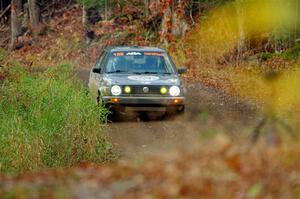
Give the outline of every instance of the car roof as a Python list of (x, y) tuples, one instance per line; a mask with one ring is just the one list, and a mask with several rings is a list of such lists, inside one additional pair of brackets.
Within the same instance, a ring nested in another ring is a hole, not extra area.
[(136, 46), (119, 46), (115, 47), (107, 47), (106, 50), (110, 52), (123, 52), (134, 51), (141, 52), (139, 51), (146, 52), (159, 52), (163, 53), (167, 52), (163, 49), (156, 47), (152, 47)]

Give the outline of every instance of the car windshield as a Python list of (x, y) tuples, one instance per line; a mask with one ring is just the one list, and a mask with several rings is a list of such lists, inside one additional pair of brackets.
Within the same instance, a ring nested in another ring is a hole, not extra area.
[(106, 73), (125, 73), (148, 74), (171, 74), (175, 73), (175, 71), (172, 62), (169, 57), (166, 53), (154, 52), (115, 52), (110, 54), (110, 55), (105, 68)]

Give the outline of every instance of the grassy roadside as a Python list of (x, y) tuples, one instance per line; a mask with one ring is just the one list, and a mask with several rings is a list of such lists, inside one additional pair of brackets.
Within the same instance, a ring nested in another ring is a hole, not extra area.
[(0, 171), (7, 173), (17, 173), (44, 168), (63, 167), (68, 167), (80, 162), (100, 162), (108, 160), (113, 157), (112, 146), (105, 138), (102, 132), (104, 122), (107, 114), (107, 110), (101, 107), (96, 107), (94, 102), (80, 81), (73, 77), (69, 66), (63, 65), (58, 67), (50, 69), (43, 73), (31, 73), (19, 67), (15, 67), (5, 72), (6, 76), (0, 85)]

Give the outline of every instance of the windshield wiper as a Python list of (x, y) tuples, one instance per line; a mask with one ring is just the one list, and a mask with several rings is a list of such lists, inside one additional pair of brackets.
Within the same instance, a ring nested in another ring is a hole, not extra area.
[(143, 74), (164, 74), (169, 75), (173, 73), (168, 72), (143, 72)]
[(147, 72), (143, 72), (143, 74), (158, 74), (158, 72), (151, 72), (145, 71)]
[(106, 73), (127, 73), (129, 71), (115, 70), (117, 71), (111, 71)]
[(143, 73), (139, 72), (133, 72), (131, 73), (141, 75)]

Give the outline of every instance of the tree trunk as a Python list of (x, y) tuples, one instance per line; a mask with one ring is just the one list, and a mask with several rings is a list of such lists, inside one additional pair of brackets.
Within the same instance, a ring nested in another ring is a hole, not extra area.
[(17, 6), (20, 5), (21, 0), (12, 0), (11, 5), (11, 42), (10, 47), (12, 50), (15, 49), (16, 43), (17, 45), (18, 37), (21, 33), (21, 26), (19, 18), (20, 11), (20, 7)]
[(28, 0), (28, 4), (29, 12), (30, 23), (32, 27), (35, 30), (33, 31), (37, 31), (39, 27), (40, 21), (40, 9), (38, 3), (37, 5), (37, 0)]
[(22, 4), (22, 0), (17, 0), (16, 3), (17, 8), (18, 12), (18, 14), (22, 12), (22, 6), (23, 8)]
[(88, 17), (87, 12), (88, 14), (86, 6), (83, 6), (82, 11), (82, 23), (84, 28), (87, 29), (88, 23)]
[(149, 15), (149, 10), (150, 0), (144, 0), (145, 10), (145, 17), (148, 17)]
[(241, 1), (238, 1), (236, 4), (237, 19), (238, 31), (238, 36), (237, 53), (237, 59), (240, 60), (241, 60), (246, 49), (246, 37), (244, 23), (244, 12), (243, 5)]
[(88, 9), (86, 6), (83, 6), (82, 9), (82, 23), (84, 30), (84, 34), (86, 42), (89, 44), (91, 41), (89, 33), (90, 33), (90, 26), (89, 22)]
[[(178, 1), (171, 1), (168, 6), (164, 12), (162, 22), (162, 26), (161, 33), (163, 41), (166, 45), (168, 45), (170, 37), (171, 36), (180, 37), (184, 36), (184, 35), (189, 28), (188, 24), (185, 19), (184, 12), (184, 1), (180, 0)], [(181, 12), (179, 14), (178, 10), (179, 11)]]
[(161, 41), (167, 46), (169, 43), (169, 39), (170, 39), (169, 37), (171, 32), (172, 26), (172, 10), (171, 6), (168, 6), (166, 10), (164, 11), (163, 20), (162, 18), (161, 33)]
[(83, 4), (82, 11), (82, 22), (84, 30), (85, 37), (88, 44), (96, 37), (95, 33), (93, 30), (93, 26), (98, 22), (102, 20), (101, 16), (98, 9), (95, 7), (89, 7), (89, 8), (84, 5)]
[(105, 21), (109, 20), (108, 19), (108, 2), (109, 1), (105, 0)]
[(176, 12), (173, 7), (172, 16), (172, 31), (171, 29), (172, 34), (176, 37), (180, 37), (184, 36), (187, 31), (189, 28), (189, 26), (185, 18), (185, 8), (184, 1), (180, 0), (179, 0), (177, 6), (177, 12)]

